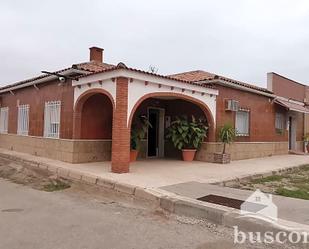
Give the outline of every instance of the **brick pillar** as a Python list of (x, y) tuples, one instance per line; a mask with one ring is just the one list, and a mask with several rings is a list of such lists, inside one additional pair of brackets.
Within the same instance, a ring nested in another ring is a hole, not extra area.
[(130, 130), (127, 125), (127, 121), (128, 97), (128, 78), (116, 78), (116, 104), (115, 111), (113, 117), (112, 140), (112, 172), (117, 173), (125, 173), (129, 172), (130, 154)]

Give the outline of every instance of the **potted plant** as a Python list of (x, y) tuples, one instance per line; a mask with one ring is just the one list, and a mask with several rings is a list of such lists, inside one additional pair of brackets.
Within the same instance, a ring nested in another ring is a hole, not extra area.
[(306, 133), (304, 137), (305, 148), (306, 148), (308, 154), (309, 152), (309, 133)]
[(144, 139), (145, 135), (147, 132), (149, 127), (152, 127), (146, 116), (140, 116), (138, 120), (139, 121), (132, 124), (131, 132), (130, 147), (131, 147), (130, 154), (130, 161), (132, 162), (136, 161), (137, 158), (141, 140)]
[(223, 144), (223, 149), (222, 153), (215, 153), (214, 158), (215, 163), (220, 163), (224, 164), (226, 163), (230, 163), (230, 154), (226, 153), (226, 145), (232, 143), (234, 140), (236, 135), (236, 131), (233, 127), (233, 126), (229, 124), (225, 124), (221, 129), (219, 133), (219, 139)]
[(193, 161), (195, 155), (198, 148), (199, 148), (206, 137), (207, 132), (208, 128), (205, 121), (202, 119), (196, 119), (193, 115), (190, 120), (186, 117), (180, 117), (182, 118), (177, 117), (171, 124), (167, 131), (167, 138), (171, 140), (176, 149), (182, 150), (182, 157), (184, 161)]

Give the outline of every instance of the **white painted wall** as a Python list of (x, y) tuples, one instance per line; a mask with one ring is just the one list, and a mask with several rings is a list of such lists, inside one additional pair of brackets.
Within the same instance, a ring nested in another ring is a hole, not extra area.
[[(163, 85), (162, 84), (160, 88), (159, 85), (154, 83), (149, 83), (146, 86), (144, 81), (136, 80), (136, 79), (129, 83), (128, 91), (128, 122), (129, 124), (129, 119), (132, 111), (134, 107), (138, 101), (140, 99), (144, 96), (151, 93), (162, 93), (166, 92), (175, 93), (190, 97), (198, 100), (202, 102), (207, 105), (212, 115), (215, 123), (216, 121), (216, 95), (208, 94), (207, 91), (209, 89), (205, 88), (204, 96), (201, 92), (196, 92), (193, 94), (191, 89), (189, 91), (182, 83), (181, 88), (176, 84), (172, 91), (170, 86)], [(186, 89), (183, 93), (182, 89)], [(193, 87), (190, 84), (189, 86), (191, 88)]]
[(88, 84), (84, 84), (80, 85), (80, 88), (76, 86), (74, 89), (74, 108), (75, 106), (77, 101), (80, 96), (87, 91), (93, 89), (97, 88), (98, 89), (102, 89), (108, 92), (112, 97), (115, 104), (116, 98), (116, 86), (115, 82), (112, 81), (112, 79), (102, 80), (102, 84), (99, 83), (99, 81), (89, 82), (87, 83), (91, 83), (91, 86), (89, 88)]
[[(112, 78), (125, 77), (129, 79), (128, 92), (128, 112), (127, 121), (128, 123), (133, 108), (138, 101), (140, 99), (147, 94), (152, 93), (161, 93), (168, 92), (181, 94), (185, 96), (189, 96), (202, 102), (207, 105), (215, 122), (216, 122), (216, 97), (218, 94), (218, 90), (207, 88), (201, 86), (178, 81), (177, 80), (169, 79), (155, 75), (151, 75), (141, 72), (124, 69), (117, 69), (117, 70), (96, 74), (81, 78), (77, 81), (73, 81), (71, 85), (75, 86), (74, 91), (74, 107), (79, 96), (88, 90), (95, 88), (100, 88), (105, 90), (110, 93), (114, 101), (116, 100), (116, 82), (111, 80)], [(98, 83), (102, 80), (102, 84)], [(144, 82), (148, 82), (147, 86)], [(172, 91), (171, 87), (175, 87)], [(186, 89), (183, 93), (182, 89)], [(89, 87), (88, 83), (92, 85)]]

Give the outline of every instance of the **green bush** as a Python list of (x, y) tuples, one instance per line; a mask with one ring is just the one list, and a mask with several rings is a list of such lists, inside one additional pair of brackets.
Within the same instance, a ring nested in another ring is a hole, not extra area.
[(137, 122), (133, 123), (131, 129), (131, 137), (130, 142), (132, 151), (133, 150), (138, 150), (140, 146), (140, 142), (143, 138), (144, 140), (145, 135), (147, 132), (149, 127), (153, 127), (146, 116), (140, 116)]
[(166, 138), (170, 139), (175, 147), (180, 150), (184, 148), (187, 149), (198, 149), (206, 137), (208, 128), (206, 122), (201, 118), (197, 119), (192, 115), (190, 119), (184, 116), (182, 117), (177, 117), (171, 124), (167, 131)]

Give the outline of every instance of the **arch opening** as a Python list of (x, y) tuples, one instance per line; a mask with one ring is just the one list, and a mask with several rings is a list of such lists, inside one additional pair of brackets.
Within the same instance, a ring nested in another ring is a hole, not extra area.
[(165, 138), (166, 136), (166, 131), (170, 123), (177, 117), (184, 116), (191, 117), (192, 115), (196, 118), (201, 118), (205, 120), (209, 129), (205, 142), (209, 141), (213, 141), (214, 135), (214, 121), (208, 107), (204, 104), (192, 98), (178, 94), (177, 95), (165, 94), (159, 93), (161, 94), (153, 94), (145, 96), (139, 100), (133, 108), (129, 121), (129, 128), (132, 129), (142, 116), (147, 117), (152, 126), (149, 128), (145, 138), (141, 141), (139, 151), (139, 158), (168, 158), (181, 159), (181, 151), (177, 150), (169, 140)]
[(81, 112), (81, 139), (112, 139), (112, 115), (113, 117), (112, 110), (113, 110), (111, 102), (106, 95), (101, 94), (97, 93), (88, 98), (84, 103)]
[(114, 105), (110, 96), (104, 92), (92, 91), (91, 92), (87, 92), (78, 99), (75, 107), (74, 116), (74, 121), (73, 138), (76, 139), (112, 139), (112, 126)]

